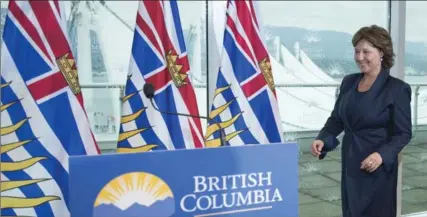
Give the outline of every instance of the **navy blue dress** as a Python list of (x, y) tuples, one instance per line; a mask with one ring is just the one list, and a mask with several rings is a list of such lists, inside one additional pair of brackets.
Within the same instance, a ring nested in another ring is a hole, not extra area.
[[(396, 196), (398, 164), (398, 154), (409, 142), (412, 136), (411, 110), (410, 106), (411, 98), (411, 87), (403, 81), (391, 76), (388, 70), (382, 70), (368, 92), (357, 92), (357, 86), (363, 75), (362, 73), (347, 75), (342, 82), (339, 95), (332, 112), (317, 137), (326, 144), (323, 151), (327, 152), (335, 149), (340, 142), (335, 138), (344, 130), (344, 136), (342, 144), (342, 168), (341, 187), (342, 209), (343, 217), (396, 217)], [(374, 152), (378, 152), (383, 160), (383, 164), (375, 171), (370, 173), (360, 169), (363, 160)]]

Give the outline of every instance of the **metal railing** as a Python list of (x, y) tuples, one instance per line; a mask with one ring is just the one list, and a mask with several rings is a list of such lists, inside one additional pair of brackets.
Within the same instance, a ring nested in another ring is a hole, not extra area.
[[(418, 108), (419, 102), (420, 88), (423, 87), (427, 87), (427, 83), (409, 83), (410, 87), (411, 85), (412, 92), (414, 95), (413, 102), (414, 100), (413, 109), (413, 138), (415, 138), (416, 133), (418, 129)], [(337, 99), (339, 92), (339, 88), (340, 84), (326, 83), (322, 83), (324, 84), (276, 84), (277, 89), (278, 88), (284, 88), (309, 87), (336, 87), (335, 96)]]
[[(413, 109), (413, 124), (414, 138), (416, 132), (418, 128), (418, 110), (420, 90), (421, 87), (427, 87), (427, 83), (409, 83), (412, 89), (412, 93), (414, 94), (413, 102), (414, 100)], [(311, 88), (328, 87), (332, 87), (336, 88), (335, 93), (335, 99), (338, 97), (340, 84), (336, 83), (306, 84), (294, 84), (278, 83), (274, 86), (277, 88)], [(86, 89), (120, 89), (120, 98), (124, 96), (125, 85), (119, 84), (81, 84), (81, 88)], [(197, 84), (192, 86), (196, 88), (204, 88), (208, 87), (204, 84)]]

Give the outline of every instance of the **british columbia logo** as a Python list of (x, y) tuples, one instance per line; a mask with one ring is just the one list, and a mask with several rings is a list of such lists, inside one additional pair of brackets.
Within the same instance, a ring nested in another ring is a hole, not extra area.
[(180, 189), (176, 189), (179, 194), (174, 196), (173, 192), (166, 182), (157, 176), (146, 172), (131, 172), (119, 176), (108, 182), (102, 189), (97, 196), (93, 208), (93, 217), (111, 217), (115, 216), (128, 217), (132, 216), (145, 217), (168, 217), (175, 214), (181, 216), (190, 214), (197, 217), (211, 216), (236, 213), (240, 213), (272, 209), (274, 204), (283, 201), (282, 191), (273, 183), (273, 172), (264, 172), (241, 174), (235, 174), (216, 176), (195, 176), (188, 180), (187, 184), (181, 185)]
[(170, 217), (175, 211), (175, 200), (171, 189), (162, 179), (152, 174), (143, 172), (134, 172), (121, 175), (115, 178), (105, 185), (98, 195), (94, 204), (93, 213), (93, 217), (103, 217), (114, 216), (128, 217), (132, 216), (145, 217), (150, 217), (154, 216), (159, 217)]

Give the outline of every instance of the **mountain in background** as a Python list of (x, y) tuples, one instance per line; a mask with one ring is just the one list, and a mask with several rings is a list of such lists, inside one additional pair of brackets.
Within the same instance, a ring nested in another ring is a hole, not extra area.
[[(302, 28), (292, 27), (287, 27), (265, 26), (265, 31), (269, 33), (272, 36), (278, 36), (281, 42), (291, 53), (295, 54), (294, 49), (295, 43), (298, 42), (300, 46), (315, 63), (322, 69), (331, 76), (336, 77), (341, 77), (347, 74), (358, 72), (358, 68), (354, 62), (353, 57), (353, 47), (351, 41), (352, 35), (347, 33), (334, 31), (314, 31)], [(427, 44), (418, 42), (406, 42), (405, 54), (406, 56), (405, 73), (408, 75), (427, 75)], [(273, 51), (273, 38), (267, 42), (270, 51)], [(344, 74), (336, 74), (337, 68), (343, 70)]]

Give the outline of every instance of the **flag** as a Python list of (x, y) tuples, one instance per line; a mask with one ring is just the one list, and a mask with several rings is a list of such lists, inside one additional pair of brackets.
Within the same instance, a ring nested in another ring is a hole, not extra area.
[(126, 84), (125, 95), (122, 99), (122, 113), (117, 152), (141, 152), (153, 150), (166, 150), (199, 148), (203, 147), (203, 136), (200, 119), (164, 114), (155, 111), (142, 90), (145, 83), (153, 84), (155, 90), (154, 103), (160, 111), (177, 112), (186, 114), (199, 115), (195, 92), (189, 79), (189, 63), (181, 25), (177, 1), (140, 1), (137, 14), (132, 47), (132, 53), (129, 66), (129, 72)]
[(69, 216), (68, 197), (69, 178), (68, 167), (68, 157), (74, 155), (94, 155), (99, 153), (97, 146), (91, 131), (83, 105), (83, 101), (78, 79), (76, 67), (67, 36), (66, 29), (65, 15), (62, 1), (10, 1), (4, 27), (1, 55), (1, 194), (1, 216)]
[(228, 1), (227, 5), (224, 36), (219, 69), (216, 82), (216, 87), (209, 116), (211, 120), (206, 131), (205, 138), (205, 147), (217, 147), (221, 145), (220, 134), (220, 125), (223, 130), (226, 144), (232, 146), (248, 144), (256, 144), (277, 143), (283, 141), (282, 128), (276, 95), (269, 54), (263, 41), (260, 32), (260, 28), (253, 1)]

